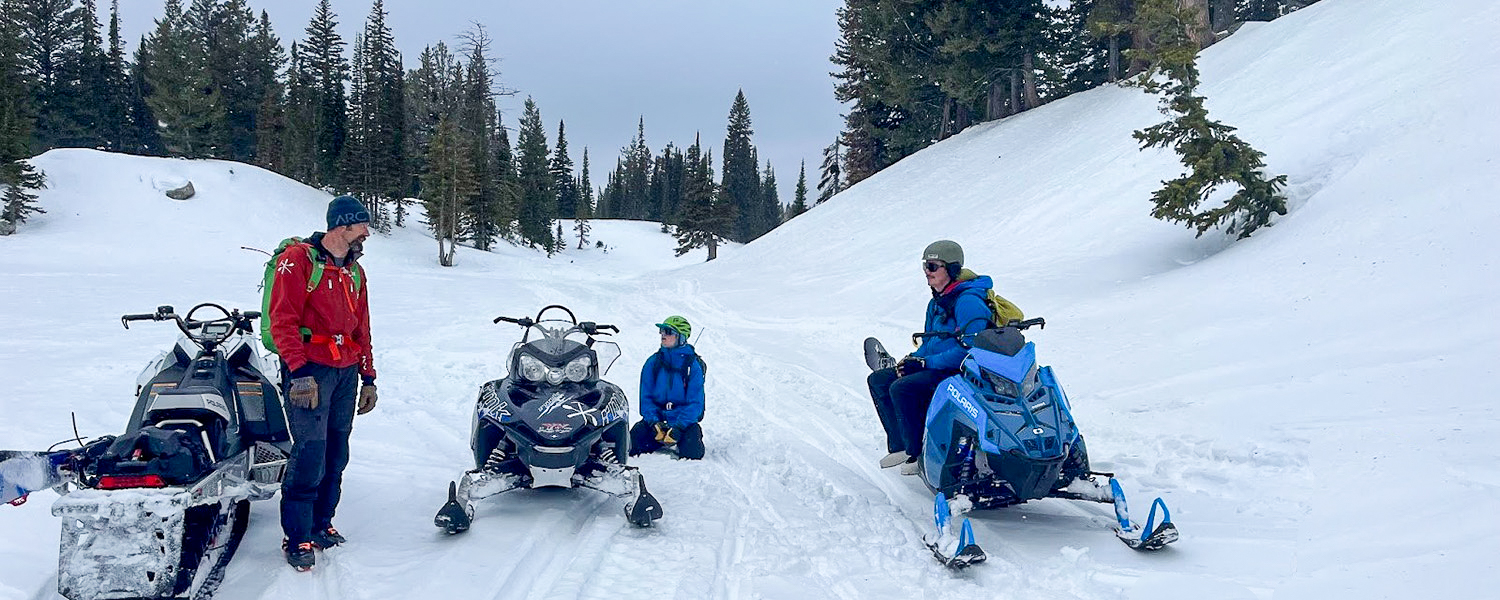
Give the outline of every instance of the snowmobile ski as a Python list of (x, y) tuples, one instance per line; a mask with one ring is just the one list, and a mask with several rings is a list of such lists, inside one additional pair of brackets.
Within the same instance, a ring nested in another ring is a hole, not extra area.
[(896, 361), (884, 348), (880, 341), (873, 337), (865, 338), (864, 345), (864, 355), (867, 366), (873, 371), (896, 366)]
[(449, 534), (455, 534), (467, 531), (472, 521), (467, 511), (466, 507), (458, 502), (457, 495), (457, 482), (450, 482), (448, 502), (438, 511), (434, 522), (436, 526), (443, 529)]
[[(1141, 551), (1154, 551), (1159, 550), (1178, 540), (1179, 532), (1171, 520), (1170, 513), (1164, 501), (1160, 498), (1155, 499), (1149, 512), (1147, 521), (1143, 528), (1140, 524), (1131, 522), (1124, 493), (1117, 481), (1111, 478), (1110, 486), (1119, 527), (1117, 531), (1117, 537), (1130, 548)], [(1157, 524), (1156, 519), (1158, 507), (1162, 514), (1162, 521)]]
[(964, 517), (956, 537), (952, 530), (953, 520), (949, 502), (944, 494), (940, 492), (934, 498), (934, 520), (937, 531), (923, 536), (924, 543), (938, 561), (946, 567), (955, 570), (961, 570), (969, 566), (983, 562), (988, 558), (985, 553), (976, 543), (970, 520)]
[(630, 476), (635, 480), (635, 493), (633, 499), (623, 508), (629, 522), (638, 527), (647, 527), (652, 525), (655, 520), (662, 518), (663, 514), (663, 509), (654, 497), (650, 494), (638, 469), (628, 467)]
[(35, 491), (46, 489), (65, 483), (67, 479), (62, 469), (74, 452), (67, 450), (49, 452), (45, 451), (24, 451), (0, 450), (0, 502), (17, 506), (25, 503), (29, 494)]

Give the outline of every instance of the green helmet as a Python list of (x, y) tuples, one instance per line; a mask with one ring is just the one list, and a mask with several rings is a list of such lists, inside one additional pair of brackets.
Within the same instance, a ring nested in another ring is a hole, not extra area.
[(669, 328), (675, 331), (680, 338), (684, 342), (691, 337), (691, 326), (685, 318), (677, 315), (673, 315), (666, 318), (662, 323), (658, 323), (656, 327), (663, 328)]
[(923, 261), (932, 260), (936, 260), (951, 264), (962, 265), (964, 262), (964, 255), (961, 246), (956, 242), (949, 240), (940, 240), (930, 244), (924, 249), (922, 257)]

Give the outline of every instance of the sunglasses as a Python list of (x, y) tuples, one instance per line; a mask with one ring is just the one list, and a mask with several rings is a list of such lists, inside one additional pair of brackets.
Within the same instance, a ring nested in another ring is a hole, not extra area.
[(676, 336), (677, 334), (676, 330), (669, 328), (659, 328), (659, 333), (664, 336), (667, 335), (671, 335)]
[(946, 267), (946, 263), (931, 261), (924, 261), (923, 265), (926, 272), (934, 273)]

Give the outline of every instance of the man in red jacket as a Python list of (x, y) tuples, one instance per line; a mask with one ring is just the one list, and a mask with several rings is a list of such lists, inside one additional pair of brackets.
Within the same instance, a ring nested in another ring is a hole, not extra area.
[(315, 564), (314, 548), (328, 548), (346, 541), (331, 524), (340, 496), (342, 474), (349, 460), (349, 440), (354, 415), (367, 413), (376, 405), (375, 371), (372, 360), (366, 279), (358, 260), (363, 240), (368, 237), (370, 215), (357, 199), (341, 195), (330, 202), (327, 213), (328, 231), (287, 247), (278, 259), (270, 308), (272, 336), (283, 362), (287, 402), (286, 411), (294, 444), (282, 486), (281, 514), (287, 562), (299, 570), (308, 570)]

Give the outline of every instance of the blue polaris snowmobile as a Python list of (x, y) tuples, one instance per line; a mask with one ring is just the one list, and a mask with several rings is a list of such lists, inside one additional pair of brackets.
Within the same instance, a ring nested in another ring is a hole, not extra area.
[[(1145, 526), (1130, 519), (1124, 494), (1113, 474), (1091, 471), (1085, 443), (1074, 421), (1068, 401), (1050, 366), (1038, 366), (1035, 346), (1020, 332), (1033, 326), (1045, 327), (1045, 320), (1037, 318), (986, 330), (974, 336), (958, 373), (940, 382), (928, 408), (919, 467), (924, 484), (935, 493), (935, 532), (924, 536), (924, 542), (942, 563), (957, 569), (986, 560), (966, 518), (956, 528), (951, 514), (1008, 506), (1042, 498), (1061, 498), (1113, 504), (1118, 525), (1116, 534), (1129, 548), (1154, 552), (1178, 540), (1179, 534), (1162, 499), (1155, 499)], [(866, 357), (872, 369), (894, 366), (895, 362), (873, 338), (866, 341)], [(946, 336), (950, 333), (915, 334), (914, 338)]]

